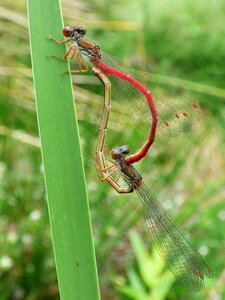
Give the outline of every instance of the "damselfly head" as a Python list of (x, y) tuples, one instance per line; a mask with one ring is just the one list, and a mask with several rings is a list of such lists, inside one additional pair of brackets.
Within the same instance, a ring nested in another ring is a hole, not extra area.
[(130, 152), (130, 148), (126, 145), (124, 145), (120, 147), (121, 152), (124, 154), (128, 154)]
[(70, 37), (71, 33), (71, 30), (69, 26), (65, 26), (63, 29), (63, 35), (66, 37)]
[(81, 25), (80, 25), (73, 27), (65, 26), (63, 29), (63, 35), (66, 37), (72, 37), (76, 39), (77, 39), (84, 36), (86, 34), (86, 30), (85, 26)]
[(124, 146), (117, 147), (112, 149), (110, 154), (111, 154), (112, 159), (118, 160), (119, 159), (123, 157), (124, 157), (124, 155), (128, 154), (130, 151), (129, 147), (126, 145), (122, 145)]
[(110, 154), (112, 158), (112, 159), (116, 160), (119, 159), (120, 155), (121, 155), (117, 149), (118, 148), (113, 148), (110, 153)]

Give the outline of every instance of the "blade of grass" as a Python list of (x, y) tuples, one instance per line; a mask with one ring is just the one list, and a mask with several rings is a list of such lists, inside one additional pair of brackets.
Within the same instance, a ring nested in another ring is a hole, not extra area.
[(68, 73), (62, 76), (58, 75), (68, 68), (68, 62), (55, 59), (47, 56), (53, 53), (60, 55), (66, 52), (66, 47), (57, 45), (47, 39), (50, 34), (57, 39), (62, 39), (62, 22), (60, 0), (28, 0), (28, 10), (31, 48), (37, 111), (43, 161), (49, 213), (55, 257), (57, 273), (61, 299), (66, 300), (86, 299), (91, 300), (99, 299), (99, 292), (94, 251), (87, 198), (83, 166), (80, 147), (77, 122), (73, 98), (71, 79)]

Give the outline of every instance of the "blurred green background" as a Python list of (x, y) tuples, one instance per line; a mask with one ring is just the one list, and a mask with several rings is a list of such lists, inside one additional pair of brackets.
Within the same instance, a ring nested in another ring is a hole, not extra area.
[[(165, 91), (174, 86), (200, 104), (202, 109), (202, 120), (193, 132), (163, 142), (157, 141), (146, 159), (137, 165), (147, 184), (151, 188), (172, 218), (190, 237), (194, 246), (209, 261), (214, 273), (214, 279), (206, 280), (204, 289), (196, 294), (189, 294), (181, 288), (170, 273), (164, 269), (164, 265), (153, 249), (146, 233), (141, 208), (137, 195), (122, 196), (113, 191), (110, 186), (99, 181), (92, 163), (102, 105), (102, 87), (90, 73), (74, 76), (73, 81), (77, 84), (74, 88), (88, 189), (102, 299), (112, 300), (123, 299), (153, 300), (170, 299), (225, 299), (225, 264), (224, 260), (225, 246), (225, 176), (224, 172), (225, 160), (225, 81), (225, 2), (221, 0), (209, 1), (154, 0), (122, 1), (86, 0), (82, 1), (62, 0), (64, 23), (69, 25), (84, 24), (88, 30), (87, 38), (97, 42), (103, 50), (119, 59), (144, 71), (156, 73)], [(23, 0), (11, 1), (6, 0), (0, 4), (1, 41), (0, 46), (0, 240), (0, 299), (39, 299), (59, 299), (48, 217), (36, 117), (28, 35), (26, 5)], [(109, 127), (109, 146), (118, 145), (118, 141), (137, 147), (144, 142), (138, 127), (132, 126), (126, 116), (121, 118), (120, 108), (116, 102), (112, 110)]]

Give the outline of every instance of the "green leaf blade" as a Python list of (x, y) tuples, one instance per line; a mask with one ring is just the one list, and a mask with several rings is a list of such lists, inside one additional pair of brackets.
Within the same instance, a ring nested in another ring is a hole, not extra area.
[(44, 167), (45, 181), (55, 257), (61, 300), (100, 299), (98, 284), (95, 258), (93, 244), (86, 189), (77, 122), (70, 76), (68, 74), (60, 75), (63, 71), (68, 70), (68, 62), (55, 59), (49, 56), (54, 53), (58, 55), (65, 55), (67, 47), (55, 44), (47, 38), (50, 34), (57, 39), (62, 39), (62, 21), (60, 5), (59, 1), (51, 0), (46, 2), (38, 0), (28, 0), (29, 22), (33, 72), (39, 129)]

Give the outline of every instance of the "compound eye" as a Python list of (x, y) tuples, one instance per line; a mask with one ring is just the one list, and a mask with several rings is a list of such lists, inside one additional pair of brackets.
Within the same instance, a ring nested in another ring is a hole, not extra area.
[(130, 148), (126, 145), (125, 145), (121, 147), (122, 149), (121, 150), (123, 154), (128, 154), (130, 152)]
[(69, 37), (71, 33), (71, 30), (69, 26), (65, 26), (67, 27), (64, 27), (63, 31), (63, 35), (66, 37)]
[(110, 153), (112, 158), (112, 159), (117, 160), (119, 158), (119, 154), (117, 150), (116, 149), (112, 149)]
[(81, 36), (82, 34), (82, 36), (86, 34), (86, 30), (85, 26), (78, 26), (77, 31)]

